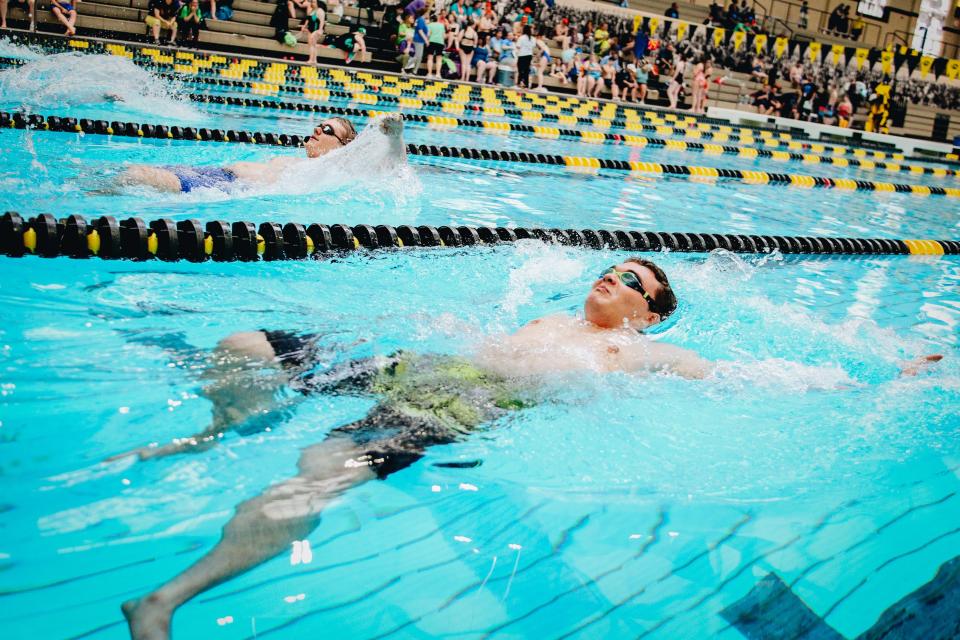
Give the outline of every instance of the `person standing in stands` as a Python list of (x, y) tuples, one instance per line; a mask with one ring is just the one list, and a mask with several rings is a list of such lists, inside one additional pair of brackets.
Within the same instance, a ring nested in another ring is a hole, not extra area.
[(317, 52), (319, 45), (323, 42), (325, 25), (325, 11), (319, 5), (318, 0), (310, 0), (309, 4), (307, 8), (307, 13), (301, 25), (300, 32), (307, 34), (307, 39), (309, 51), (308, 55), (307, 64), (317, 64)]
[(199, 31), (204, 21), (199, 5), (199, 0), (190, 0), (189, 3), (184, 5), (180, 10), (177, 19), (181, 41), (181, 45), (194, 48), (198, 48)]
[(530, 24), (525, 24), (522, 28), (522, 35), (516, 40), (517, 72), (517, 86), (523, 88), (528, 88), (529, 84), (529, 76), (535, 44), (535, 40), (532, 36), (532, 30)]
[(420, 8), (416, 14), (417, 17), (414, 24), (414, 32), (413, 41), (415, 51), (413, 57), (408, 63), (403, 72), (411, 72), (415, 75), (417, 75), (422, 62), (429, 36), (427, 21), (423, 17), (426, 13), (426, 8)]
[(800, 30), (806, 30), (808, 27), (808, 0), (803, 0), (799, 11), (800, 15), (798, 26)]
[[(446, 28), (441, 16), (439, 14), (434, 16), (432, 21), (427, 26), (427, 77), (433, 77), (438, 80), (441, 79), (442, 58), (444, 47)], [(434, 64), (436, 64), (436, 68), (434, 73)]]

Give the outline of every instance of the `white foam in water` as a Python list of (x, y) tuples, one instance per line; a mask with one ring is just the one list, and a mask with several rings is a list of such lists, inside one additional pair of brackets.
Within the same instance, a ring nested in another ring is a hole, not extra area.
[(123, 111), (133, 111), (179, 122), (196, 122), (202, 120), (202, 113), (181, 99), (176, 98), (176, 84), (156, 77), (126, 58), (109, 55), (89, 55), (71, 52), (37, 57), (19, 67), (0, 72), (0, 95), (5, 102), (18, 102), (23, 109), (41, 112), (53, 106), (67, 107), (92, 104), (117, 103)]
[(250, 194), (305, 194), (330, 191), (340, 187), (350, 187), (352, 198), (363, 197), (355, 191), (374, 191), (380, 196), (385, 194), (392, 197), (400, 207), (408, 201), (416, 201), (422, 189), (421, 184), (414, 169), (403, 159), (398, 160), (390, 139), (382, 133), (375, 122), (367, 125), (352, 142), (320, 157), (302, 159), (283, 168), (281, 177), (277, 182), (264, 186), (245, 186), (244, 192)]
[(45, 54), (41, 51), (36, 50), (28, 46), (12, 42), (12, 41), (5, 38), (0, 38), (0, 57), (7, 58), (25, 60), (34, 60), (43, 57)]

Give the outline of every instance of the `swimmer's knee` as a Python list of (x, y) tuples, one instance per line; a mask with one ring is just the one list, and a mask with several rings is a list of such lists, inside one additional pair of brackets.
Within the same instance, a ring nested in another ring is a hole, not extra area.
[(266, 334), (262, 331), (255, 331), (251, 332), (240, 332), (230, 335), (218, 342), (215, 351), (221, 355), (260, 360), (267, 362), (272, 361), (277, 355), (273, 347), (267, 339)]

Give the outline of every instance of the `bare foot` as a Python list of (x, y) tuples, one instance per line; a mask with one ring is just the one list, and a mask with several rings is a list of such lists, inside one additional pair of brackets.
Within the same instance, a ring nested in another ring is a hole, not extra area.
[(169, 640), (172, 609), (161, 602), (158, 596), (152, 594), (144, 598), (135, 600), (130, 600), (122, 604), (121, 608), (124, 615), (127, 620), (132, 640)]
[(929, 368), (933, 364), (943, 359), (943, 354), (929, 354), (931, 355), (921, 356), (912, 360), (901, 362), (900, 366), (901, 370), (901, 376), (915, 376)]

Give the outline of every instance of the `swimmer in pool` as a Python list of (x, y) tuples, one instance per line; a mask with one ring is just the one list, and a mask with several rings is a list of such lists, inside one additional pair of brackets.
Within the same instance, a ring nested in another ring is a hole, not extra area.
[[(237, 162), (222, 167), (177, 165), (167, 166), (133, 165), (118, 178), (120, 183), (126, 185), (145, 185), (161, 191), (186, 193), (198, 188), (227, 188), (234, 183), (249, 184), (271, 184), (281, 179), (284, 169), (302, 160), (284, 155), (266, 162)], [(317, 158), (347, 145), (357, 137), (357, 132), (351, 122), (345, 118), (333, 117), (318, 124), (304, 144), (307, 158)], [(380, 131), (390, 139), (391, 151), (399, 161), (405, 157), (405, 149), (402, 138), (403, 126), (402, 116), (396, 112), (379, 116), (374, 120)]]
[[(370, 396), (378, 402), (364, 419), (333, 429), (322, 442), (302, 449), (297, 475), (238, 505), (219, 542), (204, 557), (148, 595), (122, 604), (134, 640), (161, 640), (169, 637), (172, 615), (179, 606), (212, 587), (237, 576), (288, 550), (294, 541), (305, 539), (318, 524), (325, 506), (357, 484), (384, 478), (417, 462), (431, 446), (461, 441), (484, 424), (531, 405), (538, 376), (574, 371), (648, 373), (662, 371), (696, 379), (709, 375), (715, 365), (690, 351), (647, 338), (642, 331), (665, 320), (677, 307), (677, 300), (665, 273), (654, 263), (641, 258), (632, 258), (604, 270), (592, 283), (584, 304), (583, 320), (560, 314), (535, 320), (510, 335), (498, 336), (483, 345), (474, 358), (396, 352), (392, 356), (348, 363), (325, 372), (315, 372), (320, 339), (275, 330), (233, 334), (216, 347), (205, 395), (214, 403), (212, 428), (166, 448), (134, 450), (144, 458), (209, 448), (232, 426), (268, 413), (282, 385), (307, 394), (329, 392)], [(253, 381), (255, 372), (276, 371), (274, 385)]]

